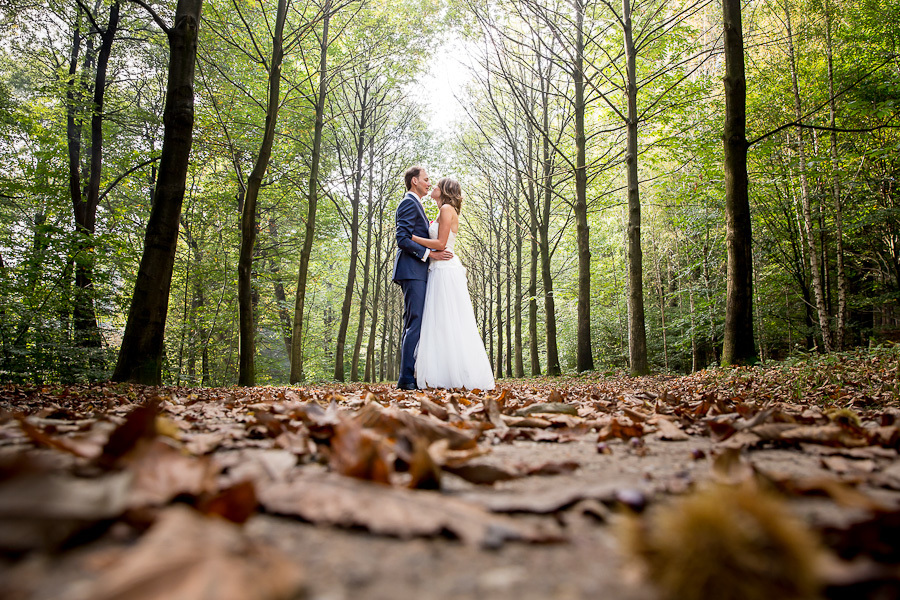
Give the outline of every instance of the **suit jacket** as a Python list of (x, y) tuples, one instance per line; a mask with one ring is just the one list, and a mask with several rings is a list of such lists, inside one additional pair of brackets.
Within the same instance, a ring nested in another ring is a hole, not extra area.
[(429, 238), (429, 223), (421, 203), (412, 192), (407, 192), (397, 208), (395, 217), (396, 229), (397, 252), (394, 263), (393, 281), (408, 280), (427, 280), (428, 272), (428, 261), (422, 261), (426, 248), (410, 239), (412, 235)]

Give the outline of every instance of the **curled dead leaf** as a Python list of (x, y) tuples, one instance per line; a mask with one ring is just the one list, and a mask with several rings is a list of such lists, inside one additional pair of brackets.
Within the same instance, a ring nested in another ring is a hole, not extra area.
[(299, 477), (290, 482), (266, 485), (260, 491), (260, 501), (267, 511), (279, 514), (296, 516), (310, 522), (348, 527), (362, 527), (373, 533), (406, 538), (417, 536), (436, 536), (445, 531), (450, 532), (465, 543), (488, 548), (498, 548), (508, 541), (547, 542), (561, 540), (560, 534), (555, 529), (491, 514), (478, 506), (453, 497), (444, 496), (436, 492), (410, 490), (403, 488), (379, 486), (368, 482), (326, 473)]

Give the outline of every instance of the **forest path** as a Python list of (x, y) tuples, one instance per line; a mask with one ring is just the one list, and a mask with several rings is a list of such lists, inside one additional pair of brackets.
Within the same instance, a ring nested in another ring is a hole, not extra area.
[(866, 355), (842, 360), (839, 365), (719, 370), (683, 377), (600, 377), (502, 382), (496, 391), (403, 393), (388, 385), (187, 389), (102, 385), (55, 387), (5, 386), (0, 393), (0, 596), (7, 598), (293, 598), (657, 598), (661, 592), (648, 581), (663, 581), (670, 597), (708, 597), (703, 587), (729, 581), (743, 594), (820, 593), (830, 597), (874, 598), (898, 587), (900, 555), (900, 425), (895, 362)]

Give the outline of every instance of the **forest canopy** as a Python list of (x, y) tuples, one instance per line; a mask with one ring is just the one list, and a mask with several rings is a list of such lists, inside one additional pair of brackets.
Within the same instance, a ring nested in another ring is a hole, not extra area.
[[(896, 0), (637, 0), (178, 0), (158, 1), (2, 0), (0, 15), (0, 380), (21, 383), (78, 382), (118, 378), (179, 385), (253, 385), (326, 380), (391, 381), (397, 374), (403, 298), (390, 276), (395, 252), (394, 211), (404, 192), (403, 173), (411, 164), (425, 164), (433, 177), (457, 177), (464, 191), (459, 244), (480, 331), (497, 378), (593, 370), (691, 372), (722, 363), (733, 265), (725, 156), (730, 138), (746, 150), (747, 244), (743, 354), (725, 363), (779, 360), (798, 353), (838, 351), (900, 341), (900, 114), (900, 3)], [(745, 133), (724, 135), (727, 99), (743, 97)], [(141, 334), (158, 355), (131, 371), (124, 367), (148, 354), (131, 341)], [(742, 61), (738, 90), (727, 85), (738, 55)], [(737, 13), (740, 51), (727, 42)]]

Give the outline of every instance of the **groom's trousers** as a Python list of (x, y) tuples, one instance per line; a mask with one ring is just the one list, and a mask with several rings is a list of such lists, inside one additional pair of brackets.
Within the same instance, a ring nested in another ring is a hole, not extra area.
[(398, 381), (398, 386), (404, 386), (415, 385), (416, 381), (415, 372), (415, 356), (420, 336), (427, 280), (398, 280), (404, 296), (404, 326), (402, 335), (400, 369)]

